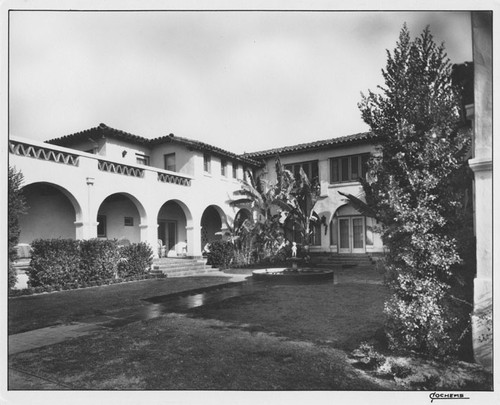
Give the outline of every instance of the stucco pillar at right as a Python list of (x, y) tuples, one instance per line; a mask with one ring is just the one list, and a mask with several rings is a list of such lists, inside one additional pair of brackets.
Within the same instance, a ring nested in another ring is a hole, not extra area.
[(190, 226), (186, 226), (187, 244), (187, 252), (188, 256), (198, 257), (202, 256), (201, 235), (201, 226), (192, 225)]
[(86, 177), (87, 201), (82, 201), (82, 207), (84, 207), (82, 214), (82, 221), (75, 221), (76, 235), (76, 239), (89, 239), (97, 237), (97, 227), (98, 223), (95, 216), (93, 216), (94, 188), (95, 178), (91, 177)]
[(473, 55), (474, 61), (474, 128), (473, 157), (468, 163), (474, 173), (474, 200), (477, 272), (474, 282), (474, 309), (472, 320), (473, 345), (475, 360), (491, 371), (493, 346), (491, 326), (493, 264), (492, 266), (493, 216), (492, 174), (493, 102), (492, 82), (493, 78), (492, 57), (492, 12), (472, 12)]

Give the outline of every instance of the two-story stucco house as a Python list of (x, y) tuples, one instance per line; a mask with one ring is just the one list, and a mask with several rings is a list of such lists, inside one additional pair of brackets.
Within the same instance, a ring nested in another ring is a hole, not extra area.
[(302, 168), (310, 177), (319, 179), (322, 194), (327, 196), (316, 209), (318, 215), (325, 218), (325, 225), (316, 227), (311, 252), (345, 253), (369, 253), (382, 251), (383, 247), (379, 236), (373, 232), (373, 219), (361, 215), (345, 201), (338, 191), (362, 197), (362, 187), (357, 179), (365, 174), (365, 163), (370, 153), (374, 151), (374, 140), (371, 134), (365, 133), (248, 154), (238, 155), (204, 143), (172, 135), (149, 139), (134, 135), (102, 125), (43, 143), (12, 136), (9, 141), (9, 164), (24, 174), (24, 191), (29, 209), (27, 214), (20, 219), (21, 233), (19, 243), (28, 243), (37, 238), (106, 238), (150, 243), (156, 255), (163, 253), (157, 247), (160, 242), (165, 256), (201, 256), (205, 243), (221, 237), (239, 212), (228, 204), (235, 190), (239, 189), (245, 170), (266, 171), (273, 182), (275, 158), (278, 154), (286, 168), (296, 173)]
[(321, 195), (327, 197), (317, 203), (315, 211), (319, 218), (323, 219), (323, 225), (319, 224), (315, 227), (310, 251), (347, 254), (376, 253), (383, 251), (383, 245), (380, 237), (374, 230), (375, 222), (373, 218), (363, 216), (346, 202), (346, 198), (338, 193), (351, 194), (363, 199), (364, 193), (358, 178), (366, 176), (366, 163), (371, 153), (375, 153), (375, 138), (370, 132), (358, 134), (279, 148), (260, 152), (249, 153), (243, 156), (256, 160), (263, 161), (265, 171), (272, 181), (276, 181), (275, 160), (277, 155), (286, 169), (297, 175), (301, 168), (307, 174), (309, 179), (319, 181)]

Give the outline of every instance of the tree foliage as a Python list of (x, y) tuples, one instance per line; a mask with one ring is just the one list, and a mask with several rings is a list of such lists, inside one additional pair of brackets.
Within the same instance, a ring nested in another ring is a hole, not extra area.
[(27, 208), (24, 196), (21, 189), (22, 184), (24, 179), (22, 173), (18, 171), (13, 167), (9, 167), (8, 178), (8, 245), (9, 267), (9, 288), (11, 288), (15, 285), (17, 278), (15, 269), (13, 267), (13, 262), (18, 259), (16, 245), (18, 244), (20, 233), (19, 220), (20, 216), (26, 213)]
[(389, 284), (393, 293), (385, 308), (388, 317), (387, 331), (392, 347), (414, 350), (429, 354), (447, 354), (451, 348), (450, 333), (454, 320), (450, 317), (447, 305), (454, 271), (462, 262), (459, 247), (470, 222), (465, 195), (467, 188), (467, 170), (465, 160), (470, 144), (470, 136), (464, 125), (459, 91), (452, 82), (452, 67), (443, 46), (435, 43), (428, 27), (413, 41), (405, 24), (401, 31), (396, 47), (392, 53), (387, 50), (387, 64), (383, 72), (384, 86), (379, 86), (377, 91), (363, 95), (359, 106), (363, 119), (378, 138), (380, 146), (376, 154), (370, 159), (367, 180), (363, 183), (368, 204), (382, 225), (382, 238), (388, 249), (386, 260)]
[(254, 222), (246, 221), (239, 227), (237, 237), (231, 236), (236, 247), (241, 246), (241, 241), (245, 241), (247, 246), (252, 245), (254, 261), (271, 260), (280, 260), (292, 241), (287, 240), (287, 228), (293, 227), (301, 234), (303, 244), (309, 244), (312, 231), (312, 224), (320, 220), (313, 212), (314, 205), (321, 198), (319, 184), (310, 181), (302, 168), (298, 179), (289, 171), (284, 169), (279, 157), (276, 157), (275, 165), (276, 177), (276, 182), (271, 182), (265, 178), (267, 173), (263, 172), (255, 179), (251, 172), (246, 172), (246, 178), (242, 183), (242, 188), (234, 193), (239, 198), (229, 201), (230, 206), (249, 209), (255, 218)]

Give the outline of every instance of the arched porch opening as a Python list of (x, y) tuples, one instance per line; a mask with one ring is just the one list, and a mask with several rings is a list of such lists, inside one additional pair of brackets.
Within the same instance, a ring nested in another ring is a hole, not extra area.
[(158, 234), (159, 257), (167, 257), (186, 256), (188, 253), (188, 241), (190, 238), (187, 232), (192, 232), (192, 216), (187, 206), (179, 200), (169, 200), (163, 204), (159, 211), (157, 216)]
[(97, 217), (97, 238), (116, 239), (122, 244), (133, 243), (137, 243), (141, 241), (141, 232), (140, 225), (146, 222), (146, 216), (145, 211), (141, 203), (134, 197), (127, 193), (116, 193), (105, 198), (99, 207)]
[(30, 244), (34, 239), (53, 239), (57, 238), (68, 239), (76, 239), (76, 229), (75, 222), (81, 221), (81, 209), (80, 205), (76, 199), (69, 191), (58, 185), (46, 182), (38, 182), (25, 185), (22, 189), (28, 207), (27, 213), (19, 218), (20, 232), (19, 243), (26, 243)]
[(201, 225), (201, 245), (202, 249), (209, 243), (217, 240), (221, 240), (222, 238), (221, 234), (220, 234), (222, 227), (226, 222), (226, 217), (222, 209), (215, 205), (210, 205), (203, 212), (200, 225)]
[(243, 208), (236, 213), (236, 214), (234, 218), (233, 225), (233, 227), (235, 231), (239, 229), (243, 224), (244, 222), (248, 220), (248, 221), (253, 222), (252, 214), (251, 214), (250, 210)]

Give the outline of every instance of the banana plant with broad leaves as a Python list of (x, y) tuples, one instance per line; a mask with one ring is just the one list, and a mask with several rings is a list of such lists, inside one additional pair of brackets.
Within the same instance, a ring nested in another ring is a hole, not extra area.
[(318, 201), (328, 197), (321, 195), (320, 184), (316, 179), (310, 180), (301, 166), (298, 178), (294, 181), (292, 189), (288, 193), (287, 199), (288, 211), (288, 223), (293, 223), (297, 228), (302, 238), (302, 243), (307, 246), (311, 243), (311, 238), (313, 234), (315, 225), (322, 221), (314, 211), (314, 207)]
[(245, 172), (245, 179), (241, 181), (241, 189), (234, 192), (236, 199), (229, 201), (230, 206), (249, 209), (254, 219), (253, 223), (245, 222), (245, 225), (253, 235), (254, 243), (259, 253), (259, 257), (262, 258), (275, 254), (284, 241), (283, 219), (287, 214), (290, 208), (286, 197), (292, 188), (292, 178), (290, 174), (284, 172), (278, 158), (277, 161), (277, 183), (272, 183), (265, 178), (266, 173), (261, 173), (256, 179), (250, 171)]

